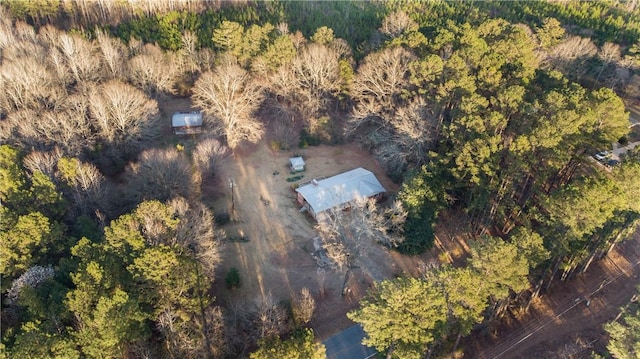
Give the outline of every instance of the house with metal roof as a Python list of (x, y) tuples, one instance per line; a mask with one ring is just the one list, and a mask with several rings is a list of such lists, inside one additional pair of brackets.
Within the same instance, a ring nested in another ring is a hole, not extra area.
[(317, 220), (329, 210), (336, 208), (344, 209), (350, 207), (353, 202), (359, 199), (369, 198), (382, 195), (386, 190), (380, 183), (373, 173), (363, 168), (357, 168), (325, 179), (313, 180), (308, 183), (301, 186), (296, 189), (298, 202), (302, 205), (304, 210), (306, 210)]
[(202, 112), (196, 111), (192, 111), (190, 112), (175, 112), (172, 117), (172, 126), (173, 132), (177, 135), (181, 135), (201, 133), (202, 129), (203, 121), (203, 117)]

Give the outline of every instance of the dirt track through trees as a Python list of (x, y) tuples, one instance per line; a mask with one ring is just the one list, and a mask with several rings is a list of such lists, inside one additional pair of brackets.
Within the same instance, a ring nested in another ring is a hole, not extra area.
[(469, 341), (466, 352), (469, 357), (478, 358), (542, 358), (565, 357), (589, 357), (591, 352), (597, 349), (602, 350), (606, 345), (605, 334), (602, 328), (603, 324), (614, 319), (621, 309), (637, 291), (635, 287), (640, 283), (640, 228), (631, 239), (618, 245), (606, 258), (593, 264), (588, 271), (565, 283), (558, 283), (533, 306), (529, 314), (513, 325), (498, 330), (493, 341), (490, 337), (481, 338), (481, 334), (477, 333)]

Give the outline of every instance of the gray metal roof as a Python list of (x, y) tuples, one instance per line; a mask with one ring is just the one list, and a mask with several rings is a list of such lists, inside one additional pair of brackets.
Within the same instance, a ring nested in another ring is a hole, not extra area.
[(177, 112), (173, 114), (172, 119), (172, 127), (185, 127), (202, 126), (203, 120), (202, 112), (194, 111), (192, 112)]
[(298, 167), (306, 165), (302, 157), (293, 157), (289, 159), (289, 160), (292, 167)]
[(364, 332), (360, 325), (355, 325), (325, 340), (323, 343), (326, 349), (326, 355), (327, 359), (364, 359), (371, 358), (376, 355), (376, 350), (370, 347), (366, 347), (361, 343), (366, 334)]
[(297, 192), (301, 194), (311, 207), (316, 214), (324, 211), (353, 201), (357, 199), (367, 198), (386, 191), (377, 179), (373, 173), (363, 168), (357, 168), (329, 178), (318, 180), (314, 180), (307, 184), (296, 189)]

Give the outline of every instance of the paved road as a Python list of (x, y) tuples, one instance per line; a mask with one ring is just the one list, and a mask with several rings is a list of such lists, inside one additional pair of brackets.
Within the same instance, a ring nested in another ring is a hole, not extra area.
[(613, 146), (612, 156), (611, 156), (613, 159), (620, 160), (620, 156), (640, 145), (640, 141), (636, 141), (636, 142), (629, 143), (628, 145), (624, 146), (619, 146), (618, 143), (614, 143)]
[(347, 329), (330, 337), (323, 342), (326, 348), (327, 359), (364, 359), (373, 357), (377, 352), (372, 348), (362, 345), (361, 342), (365, 335), (363, 330), (360, 325), (355, 325)]

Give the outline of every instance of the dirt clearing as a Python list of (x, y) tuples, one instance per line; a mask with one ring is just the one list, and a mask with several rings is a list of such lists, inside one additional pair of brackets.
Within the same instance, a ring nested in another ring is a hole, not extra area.
[[(328, 177), (360, 166), (373, 172), (390, 194), (395, 193), (398, 189), (371, 156), (357, 145), (321, 146), (292, 151), (272, 151), (264, 140), (258, 145), (243, 148), (227, 161), (211, 191), (205, 190), (202, 197), (214, 201), (210, 204), (216, 213), (231, 213), (235, 221), (222, 227), (230, 240), (223, 246), (222, 253), (223, 262), (217, 272), (215, 295), (218, 303), (225, 306), (243, 299), (251, 299), (270, 293), (281, 301), (287, 301), (304, 287), (308, 287), (316, 300), (317, 310), (311, 323), (319, 338), (324, 338), (350, 325), (344, 313), (357, 307), (357, 303), (374, 281), (389, 278), (405, 270), (411, 272), (419, 264), (420, 258), (407, 258), (391, 252), (382, 246), (371, 242), (362, 244), (366, 248), (355, 262), (356, 266), (349, 272), (320, 268), (312, 254), (315, 250), (313, 239), (317, 234), (314, 228), (315, 222), (306, 214), (300, 212), (293, 186), (316, 178)], [(241, 288), (229, 290), (224, 286), (224, 279), (230, 268), (239, 269), (242, 281)], [(306, 171), (296, 174), (290, 174), (287, 160), (295, 154), (303, 156), (306, 163)], [(300, 175), (304, 176), (294, 182), (292, 178)], [(342, 296), (345, 286), (349, 290)], [(233, 185), (233, 201), (230, 193)]]

